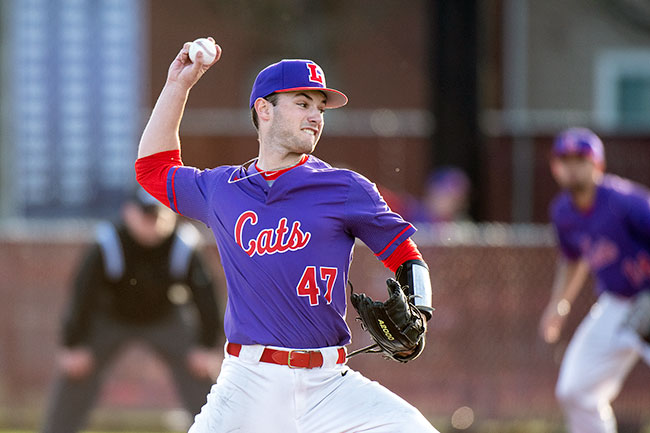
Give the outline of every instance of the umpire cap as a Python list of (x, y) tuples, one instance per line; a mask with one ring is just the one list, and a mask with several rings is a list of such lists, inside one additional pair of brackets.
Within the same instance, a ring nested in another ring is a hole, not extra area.
[(156, 214), (160, 209), (164, 208), (164, 205), (142, 188), (138, 187), (130, 196), (129, 201), (137, 205), (144, 213), (151, 214)]

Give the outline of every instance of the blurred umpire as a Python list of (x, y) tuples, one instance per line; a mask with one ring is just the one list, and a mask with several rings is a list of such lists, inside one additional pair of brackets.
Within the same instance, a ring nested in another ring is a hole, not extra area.
[(71, 433), (82, 429), (98, 395), (104, 375), (114, 358), (128, 343), (136, 341), (147, 344), (170, 368), (179, 396), (187, 410), (193, 415), (199, 412), (216, 375), (222, 357), (216, 349), (220, 325), (214, 283), (197, 250), (199, 234), (191, 225), (178, 223), (175, 214), (140, 188), (122, 207), (122, 220), (116, 224), (106, 222), (99, 225), (95, 242), (86, 253), (76, 274), (72, 295), (63, 322), (62, 347), (57, 359), (59, 370), (42, 429), (42, 433)]

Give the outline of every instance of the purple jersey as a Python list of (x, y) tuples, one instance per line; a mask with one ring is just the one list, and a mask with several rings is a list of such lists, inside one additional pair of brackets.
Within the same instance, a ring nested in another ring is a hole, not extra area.
[(172, 209), (188, 217), (202, 221), (213, 230), (228, 285), (228, 299), (224, 320), (224, 330), (229, 341), (242, 344), (258, 344), (297, 348), (311, 348), (344, 345), (350, 343), (350, 331), (345, 322), (346, 304), (346, 286), (355, 238), (359, 238), (382, 260), (388, 257), (396, 247), (414, 233), (415, 229), (398, 215), (391, 212), (373, 184), (356, 172), (333, 168), (312, 155), (307, 161), (283, 174), (270, 186), (252, 164), (246, 169), (240, 166), (225, 166), (203, 171), (188, 167), (171, 168), (167, 182), (168, 194)]
[(573, 260), (583, 258), (587, 260), (597, 280), (597, 292), (607, 291), (628, 297), (636, 295), (640, 290), (650, 284), (650, 195), (646, 189), (627, 180), (611, 175), (605, 175), (603, 181), (598, 187), (593, 208), (586, 212), (581, 212), (575, 208), (568, 193), (561, 193), (554, 201), (551, 208), (551, 217), (555, 227), (561, 250), (566, 257)]

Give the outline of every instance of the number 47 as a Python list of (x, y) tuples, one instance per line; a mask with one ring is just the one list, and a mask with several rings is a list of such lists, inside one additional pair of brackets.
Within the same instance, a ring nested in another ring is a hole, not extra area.
[[(309, 297), (310, 306), (315, 306), (319, 304), (319, 296), (321, 292), (316, 280), (316, 266), (307, 266), (304, 271), (300, 280), (296, 288), (298, 296), (304, 296)], [(329, 305), (332, 300), (332, 291), (338, 273), (338, 269), (333, 267), (319, 267), (320, 278), (325, 281), (326, 287), (324, 298)]]

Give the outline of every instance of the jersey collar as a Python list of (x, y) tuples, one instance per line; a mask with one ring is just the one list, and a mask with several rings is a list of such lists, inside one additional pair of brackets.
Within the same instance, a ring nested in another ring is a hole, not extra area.
[(260, 172), (260, 174), (265, 180), (270, 181), (276, 180), (279, 176), (307, 162), (309, 155), (305, 154), (301, 157), (298, 163), (290, 167), (279, 170), (271, 171), (265, 171), (260, 169), (257, 164), (257, 161), (255, 162), (254, 167), (256, 171)]

